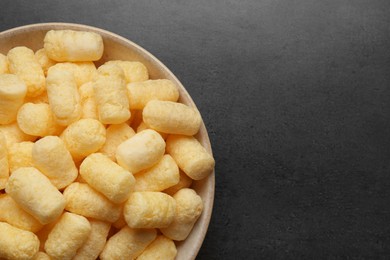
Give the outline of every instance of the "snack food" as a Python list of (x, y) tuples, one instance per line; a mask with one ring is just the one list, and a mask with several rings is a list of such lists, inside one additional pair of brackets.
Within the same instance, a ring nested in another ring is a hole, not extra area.
[(164, 133), (173, 134), (178, 134), (191, 136), (196, 134), (199, 130), (201, 122), (201, 117), (198, 111), (195, 109), (183, 104), (170, 101), (150, 100), (146, 105), (143, 110), (143, 122), (151, 128)]
[(4, 74), (9, 72), (8, 67), (8, 62), (7, 57), (3, 54), (0, 53), (0, 74)]
[(169, 226), (165, 228), (160, 229), (163, 234), (167, 237), (173, 240), (180, 241), (186, 239), (196, 221), (202, 212), (203, 206), (202, 200), (193, 189), (185, 188), (180, 190), (172, 196), (176, 202), (176, 212), (173, 220)]
[(6, 222), (15, 227), (32, 232), (36, 232), (40, 230), (43, 226), (39, 221), (25, 211), (7, 194), (2, 194), (4, 195), (0, 195), (0, 221)]
[(17, 115), (17, 121), (18, 125), (23, 132), (30, 135), (43, 137), (43, 136), (60, 134), (63, 129), (56, 121), (53, 113), (48, 104), (44, 103), (40, 103), (36, 104), (32, 103), (24, 103), (20, 108)]
[(56, 62), (48, 57), (44, 48), (41, 48), (35, 52), (35, 56), (38, 62), (41, 66), (44, 72), (45, 76), (47, 75), (47, 72), (50, 67), (56, 64)]
[(170, 196), (164, 193), (160, 192), (133, 192), (130, 197), (126, 202), (124, 206), (123, 212), (125, 220), (129, 227), (134, 228), (160, 228), (167, 227), (172, 222), (175, 215), (176, 201)]
[(38, 220), (41, 224), (47, 224), (55, 220), (59, 216), (60, 216), (65, 206), (65, 201), (64, 197), (50, 181), (50, 180), (35, 168), (31, 167), (23, 167), (14, 171), (7, 182), (5, 190), (19, 206)]
[(93, 82), (87, 82), (79, 87), (79, 91), (81, 102), (82, 109), (81, 118), (86, 119), (84, 118), (98, 119), (98, 115), (96, 102), (94, 96), (93, 86)]
[(65, 260), (70, 260), (76, 255), (77, 251), (84, 243), (88, 238), (91, 231), (91, 226), (88, 220), (84, 217), (73, 213), (65, 212), (60, 219), (55, 225), (49, 234), (45, 244), (44, 248), (46, 252), (52, 259)]
[(84, 159), (80, 166), (80, 175), (90, 186), (104, 195), (111, 201), (117, 204), (122, 203), (127, 200), (129, 196), (133, 189), (135, 182), (133, 175), (129, 172), (121, 167), (106, 156), (100, 153), (93, 153)]
[(57, 189), (62, 189), (69, 185), (77, 178), (78, 172), (70, 153), (66, 148), (64, 143), (59, 137), (55, 136), (47, 136), (35, 142), (32, 148), (32, 159), (34, 166), (38, 168), (44, 175), (46, 175)]
[(179, 181), (176, 185), (172, 186), (167, 189), (164, 190), (164, 192), (172, 196), (173, 195), (178, 191), (181, 189), (190, 187), (193, 181), (190, 177), (187, 176), (184, 172), (180, 171), (179, 172)]
[(26, 94), (27, 89), (25, 83), (18, 77), (14, 75), (10, 74), (0, 74), (0, 124), (8, 124), (13, 122), (16, 120), (16, 116), (19, 109), (22, 105)]
[(165, 152), (165, 142), (162, 138), (160, 134), (153, 130), (147, 129), (136, 134), (129, 139), (121, 143), (118, 147), (116, 151), (116, 157), (118, 164), (127, 169), (134, 174), (140, 171), (148, 168), (152, 166), (158, 162), (163, 156)]
[(175, 259), (177, 252), (176, 246), (175, 246), (174, 242), (170, 239), (169, 239), (162, 235), (160, 235), (144, 250), (140, 256), (138, 256), (137, 260), (152, 260), (156, 259), (173, 260)]
[(46, 86), (49, 102), (50, 107), (55, 117), (57, 123), (61, 125), (67, 126), (76, 121), (81, 117), (81, 110), (80, 97), (77, 88), (76, 82), (74, 76), (71, 72), (62, 69), (55, 65), (49, 69), (46, 81)]
[[(102, 259), (143, 257), (147, 259), (154, 256), (172, 260), (177, 252), (175, 242), (165, 236), (159, 235), (157, 229), (169, 228), (175, 219), (177, 212), (176, 199), (167, 193), (191, 186), (192, 180), (180, 170), (175, 158), (166, 153), (166, 139), (173, 133), (191, 135), (197, 132), (201, 123), (199, 112), (189, 106), (178, 103), (180, 92), (174, 81), (156, 78), (155, 71), (151, 71), (151, 80), (145, 65), (137, 61), (118, 60), (94, 62), (98, 54), (94, 58), (93, 51), (100, 52), (99, 38), (86, 32), (54, 31), (46, 35), (44, 48), (36, 52), (34, 56), (47, 78), (43, 92), (25, 95), (21, 105), (9, 103), (18, 107), (10, 122), (0, 123), (0, 141), (3, 143), (0, 158), (4, 163), (0, 173), (0, 179), (7, 188), (0, 187), (0, 197), (0, 204), (10, 214), (0, 215), (0, 221), (35, 232), (40, 240), (40, 250), (30, 259), (69, 259), (95, 259), (99, 254)], [(174, 109), (164, 109), (164, 117), (158, 118), (158, 109), (148, 109), (143, 117), (143, 110), (149, 104), (173, 104)], [(88, 51), (75, 50), (75, 46), (81, 46), (89, 41)], [(182, 228), (188, 236), (193, 224)], [(4, 72), (8, 72), (8, 59), (3, 62)], [(25, 59), (18, 54), (15, 63)], [(157, 117), (157, 125), (163, 125), (163, 131), (154, 125)], [(31, 58), (30, 51), (24, 50), (28, 55), (27, 60)], [(130, 100), (136, 104), (133, 108)], [(1, 204), (3, 195), (6, 199)], [(30, 215), (30, 223), (26, 217)]]
[(33, 259), (36, 260), (51, 260), (50, 256), (43, 252), (38, 252), (34, 257)]
[(188, 176), (194, 180), (200, 180), (211, 174), (214, 168), (215, 162), (213, 158), (199, 142), (198, 140), (191, 136), (175, 135), (170, 135), (167, 140), (166, 146), (167, 153), (171, 155), (178, 165)]
[(32, 136), (25, 133), (20, 129), (16, 121), (13, 123), (4, 125), (0, 125), (0, 130), (3, 134), (6, 140), (7, 146), (9, 148), (12, 144), (21, 142), (26, 141), (34, 141), (38, 138), (36, 136)]
[(74, 77), (77, 86), (79, 87), (86, 83), (93, 81), (97, 73), (96, 67), (94, 63), (90, 61), (87, 61), (83, 62), (66, 62), (56, 63), (51, 66), (57, 65), (55, 67), (64, 71), (67, 71), (71, 73)]
[(76, 255), (72, 259), (75, 260), (96, 259), (105, 246), (108, 234), (111, 226), (110, 223), (93, 219), (89, 219), (91, 227), (91, 231), (87, 239), (82, 246), (78, 249)]
[(64, 196), (66, 200), (66, 205), (65, 209), (71, 212), (87, 217), (93, 218), (104, 221), (111, 222), (115, 222), (119, 217), (121, 213), (121, 207), (111, 202), (104, 196), (93, 189), (87, 184), (75, 182), (70, 185), (64, 190)]
[(32, 259), (39, 249), (39, 241), (37, 237), (34, 233), (25, 230), (19, 229), (7, 223), (0, 222), (0, 258), (11, 259)]
[(156, 238), (157, 232), (155, 229), (133, 229), (127, 226), (125, 226), (108, 240), (101, 254), (100, 255), (100, 259), (104, 260), (119, 259), (134, 259), (141, 254), (144, 249)]
[(4, 189), (6, 184), (8, 180), (9, 174), (9, 166), (7, 152), (7, 145), (6, 140), (2, 132), (0, 130), (0, 190)]
[(80, 161), (88, 155), (97, 151), (103, 146), (106, 140), (106, 130), (103, 124), (97, 120), (93, 119), (82, 119), (77, 121), (70, 125), (62, 132), (61, 137), (64, 142), (66, 147), (69, 151), (75, 161)]
[(141, 82), (145, 81), (149, 79), (149, 74), (147, 69), (143, 63), (135, 61), (111, 60), (113, 61), (107, 61), (106, 64), (109, 65), (115, 64), (119, 66), (123, 69), (124, 75), (127, 83), (136, 82)]
[(172, 81), (165, 79), (160, 79), (156, 80), (148, 80), (139, 82), (135, 82), (127, 84), (128, 96), (130, 104), (130, 108), (140, 110), (144, 109), (147, 103), (152, 100), (160, 100), (171, 101), (176, 102), (179, 97), (179, 92), (177, 88)]
[(174, 185), (178, 184), (180, 178), (178, 166), (177, 165), (170, 155), (165, 154), (159, 162), (150, 168), (146, 170), (140, 172), (135, 175), (136, 183), (134, 189), (136, 191), (162, 191), (167, 188), (171, 187)]
[(18, 169), (18, 168), (25, 167), (34, 167), (34, 165), (32, 157), (32, 151), (34, 144), (34, 143), (30, 141), (26, 141), (24, 142), (18, 142), (11, 144), (8, 148), (8, 160), (9, 170), (11, 173)]
[(44, 92), (45, 88), (45, 78), (43, 70), (39, 63), (36, 59), (33, 51), (26, 47), (20, 46), (12, 49), (8, 52), (7, 56), (9, 64), (9, 72), (18, 76), (22, 80), (24, 81), (27, 87), (27, 97), (34, 97), (38, 96)]
[(97, 34), (92, 32), (88, 32), (69, 30), (51, 30), (46, 33), (44, 40), (44, 48), (49, 58), (56, 61), (94, 61), (98, 60), (102, 57), (103, 53), (103, 41), (101, 36)]
[(135, 133), (133, 129), (127, 124), (125, 123), (121, 123), (123, 124), (118, 124), (110, 125), (106, 130), (106, 141), (102, 148), (98, 151), (109, 157), (112, 161), (116, 161), (115, 155), (116, 153), (117, 147), (123, 142), (135, 135)]
[(118, 66), (114, 64), (110, 65), (105, 64), (100, 66), (98, 70), (98, 75), (93, 85), (94, 95), (96, 101), (99, 121), (105, 124), (118, 124), (122, 123), (126, 121), (130, 118), (129, 101), (127, 97), (126, 85), (123, 70)]
[(51, 260), (50, 256), (47, 254), (43, 252), (40, 252), (36, 253), (36, 254), (33, 259), (36, 260)]

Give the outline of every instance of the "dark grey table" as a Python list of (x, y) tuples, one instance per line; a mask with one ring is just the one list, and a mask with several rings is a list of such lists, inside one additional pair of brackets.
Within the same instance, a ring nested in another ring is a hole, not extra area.
[(209, 131), (217, 163), (215, 205), (209, 230), (198, 259), (233, 259), (356, 258), (361, 259), (390, 258), (390, 15), (390, 0), (333, 0), (315, 1), (305, 0), (181, 1), (74, 1), (4, 1), (0, 2), (0, 30), (32, 23), (57, 21), (83, 23), (112, 31), (136, 42), (154, 54), (174, 72), (186, 87), (199, 107)]

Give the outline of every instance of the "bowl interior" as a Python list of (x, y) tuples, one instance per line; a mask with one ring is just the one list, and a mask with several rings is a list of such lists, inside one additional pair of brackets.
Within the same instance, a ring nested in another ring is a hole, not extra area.
[[(6, 54), (12, 48), (18, 46), (27, 46), (35, 51), (43, 47), (43, 39), (47, 31), (53, 29), (67, 29), (89, 31), (95, 32), (99, 34), (103, 37), (104, 45), (104, 53), (102, 59), (95, 63), (97, 66), (108, 60), (120, 59), (121, 60), (140, 61), (148, 68), (151, 79), (170, 79), (179, 87), (180, 95), (180, 102), (195, 107), (196, 106), (187, 91), (173, 73), (156, 58), (151, 54), (136, 44), (122, 37), (107, 31), (93, 27), (84, 25), (63, 23), (44, 23), (24, 26), (8, 30), (0, 33), (0, 53)], [(204, 210), (187, 239), (185, 241), (176, 243), (178, 251), (177, 259), (195, 259), (205, 237), (210, 220), (213, 205), (214, 195), (214, 185), (215, 179), (214, 173), (200, 181), (194, 181), (192, 187), (201, 197), (204, 203)], [(211, 147), (208, 135), (203, 123), (200, 130), (196, 137), (211, 154)]]

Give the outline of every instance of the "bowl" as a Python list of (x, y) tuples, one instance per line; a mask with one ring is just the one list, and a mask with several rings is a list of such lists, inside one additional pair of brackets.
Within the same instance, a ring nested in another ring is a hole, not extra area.
[[(91, 31), (101, 35), (104, 42), (104, 53), (102, 59), (96, 62), (97, 66), (108, 60), (120, 59), (124, 60), (139, 61), (143, 63), (148, 69), (151, 79), (168, 79), (174, 82), (178, 86), (180, 94), (180, 102), (196, 108), (196, 105), (184, 87), (171, 71), (161, 62), (149, 52), (131, 41), (125, 38), (105, 30), (85, 25), (68, 23), (42, 23), (28, 25), (7, 30), (0, 33), (0, 53), (6, 54), (12, 48), (18, 46), (26, 46), (35, 51), (43, 47), (43, 40), (47, 31), (54, 29), (67, 29), (83, 31)], [(178, 251), (176, 259), (181, 260), (195, 259), (204, 240), (210, 220), (213, 206), (215, 178), (213, 173), (201, 181), (194, 181), (192, 187), (202, 198), (204, 205), (204, 209), (201, 215), (187, 239), (181, 242), (176, 242), (177, 250)], [(196, 136), (195, 136), (210, 153), (212, 153), (211, 147), (207, 131), (204, 124), (202, 123), (200, 130)]]

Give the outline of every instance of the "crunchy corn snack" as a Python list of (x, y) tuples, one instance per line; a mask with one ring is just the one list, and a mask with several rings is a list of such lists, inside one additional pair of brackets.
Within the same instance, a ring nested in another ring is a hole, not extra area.
[(34, 164), (52, 183), (57, 189), (62, 189), (70, 184), (77, 178), (78, 172), (70, 153), (66, 148), (64, 143), (59, 137), (55, 136), (47, 136), (34, 143), (32, 150), (32, 160)]
[(76, 255), (77, 251), (84, 243), (88, 238), (91, 231), (91, 226), (88, 220), (84, 217), (73, 213), (65, 212), (60, 219), (55, 225), (49, 234), (44, 246), (45, 250), (50, 257), (54, 259), (63, 260), (70, 260)]
[(105, 221), (112, 223), (118, 220), (121, 213), (121, 206), (111, 202), (104, 196), (93, 189), (87, 184), (82, 183), (74, 182), (65, 189), (63, 194), (66, 200), (66, 205), (65, 209), (69, 211), (83, 216)]
[(61, 214), (58, 218), (48, 224), (44, 225), (42, 229), (37, 232), (36, 234), (38, 237), (40, 241), (40, 251), (44, 251), (44, 246), (47, 239), (50, 233), (54, 227), (60, 219), (62, 216)]
[(209, 175), (213, 171), (215, 163), (214, 159), (199, 142), (198, 140), (193, 137), (186, 136), (180, 135), (170, 135), (167, 140), (167, 152), (171, 155), (178, 165), (188, 176), (194, 180), (199, 180), (204, 178)]
[(159, 228), (168, 227), (173, 220), (175, 213), (176, 203), (174, 199), (170, 196), (164, 193), (160, 192), (133, 192), (128, 200), (125, 204), (124, 209), (124, 216), (127, 223), (129, 227), (134, 228)]
[(8, 156), (7, 145), (6, 140), (3, 133), (0, 130), (0, 190), (2, 190), (4, 189), (9, 176), (9, 169)]
[(90, 61), (85, 61), (87, 62), (70, 62), (58, 63), (56, 64), (56, 68), (61, 69), (61, 70), (70, 72), (74, 77), (77, 86), (79, 87), (86, 83), (91, 82), (96, 77), (97, 73), (96, 67), (94, 63)]
[(24, 103), (32, 103), (37, 104), (44, 103), (49, 104), (49, 100), (48, 98), (47, 91), (44, 91), (43, 93), (38, 96), (34, 97), (26, 97), (24, 101)]
[(50, 256), (43, 252), (39, 252), (34, 256), (33, 260), (51, 260)]
[(9, 63), (9, 71), (13, 74), (15, 74), (21, 78), (25, 83), (27, 87), (27, 97), (34, 97), (38, 96), (44, 92), (45, 88), (45, 78), (44, 73), (42, 68), (36, 59), (33, 51), (26, 47), (15, 47), (8, 52), (7, 56)]
[(121, 213), (119, 219), (113, 223), (112, 222), (112, 226), (118, 229), (120, 229), (127, 225), (127, 224), (124, 217), (123, 212), (123, 208), (124, 204), (121, 204)]
[[(152, 129), (142, 121), (138, 126), (136, 130), (137, 130), (137, 133), (147, 129)], [(155, 131), (159, 133), (164, 140), (166, 140), (169, 134), (160, 132), (159, 131)]]
[(189, 177), (183, 172), (179, 170), (180, 177), (179, 182), (175, 185), (163, 191), (164, 192), (172, 196), (178, 191), (181, 189), (190, 187), (193, 181), (190, 177)]
[(6, 222), (15, 227), (32, 232), (36, 232), (40, 230), (43, 226), (39, 221), (25, 211), (7, 194), (2, 194), (4, 195), (0, 195), (0, 221)]
[(51, 183), (49, 179), (36, 169), (32, 167), (22, 167), (13, 172), (8, 181), (6, 187), (6, 191), (18, 205), (38, 220), (41, 224), (48, 224), (57, 218), (62, 212), (65, 206), (65, 198)]
[(44, 48), (46, 52), (48, 57), (56, 61), (94, 61), (98, 60), (102, 57), (103, 53), (103, 41), (101, 36), (95, 33), (91, 32), (87, 32), (68, 30), (52, 30), (47, 32), (44, 41)]
[(80, 97), (78, 92), (76, 83), (73, 75), (71, 72), (64, 70), (60, 68), (55, 65), (49, 69), (47, 79), (47, 92), (49, 100), (49, 105), (53, 112), (55, 117), (58, 124), (66, 126), (78, 120), (81, 116), (81, 108)]
[(35, 56), (38, 62), (42, 68), (44, 72), (45, 75), (47, 75), (47, 72), (50, 67), (55, 65), (57, 62), (53, 60), (48, 57), (44, 48), (40, 49), (35, 52)]
[(104, 124), (118, 124), (122, 123), (126, 121), (130, 118), (129, 101), (127, 97), (127, 93), (126, 88), (123, 71), (119, 66), (115, 65), (101, 65), (98, 70), (98, 75), (96, 80), (93, 85), (95, 99), (97, 106), (99, 120)]
[(106, 130), (106, 141), (104, 145), (99, 151), (111, 159), (111, 160), (116, 161), (116, 158), (115, 158), (117, 147), (123, 142), (135, 135), (135, 133), (133, 129), (127, 124), (123, 123), (121, 124), (110, 125)]
[(0, 259), (17, 259), (26, 260), (31, 259), (35, 256), (39, 249), (39, 241), (37, 237), (34, 233), (14, 227), (8, 223), (0, 222)]
[(203, 204), (202, 200), (199, 195), (198, 196), (194, 190), (186, 188), (179, 190), (176, 194), (172, 195), (176, 202), (176, 212), (173, 220), (169, 226), (165, 228), (160, 229), (163, 234), (167, 237), (173, 240), (181, 241), (185, 239), (188, 235), (202, 212), (203, 208)]
[(135, 109), (142, 110), (150, 100), (155, 100), (171, 101), (175, 102), (179, 99), (179, 91), (172, 81), (165, 79), (159, 79), (157, 80), (149, 80), (140, 82), (136, 82), (127, 84), (128, 95), (131, 109)]
[(149, 101), (143, 110), (143, 120), (150, 128), (160, 132), (172, 134), (179, 134), (191, 136), (198, 132), (201, 124), (201, 117), (199, 113), (196, 109), (183, 104), (170, 101), (165, 101), (153, 100)]
[(26, 141), (34, 141), (38, 138), (36, 136), (32, 136), (24, 133), (19, 127), (17, 123), (15, 121), (15, 123), (4, 125), (0, 125), (0, 132), (2, 132), (6, 140), (7, 146), (9, 148), (12, 144), (21, 142)]
[(17, 113), (20, 107), (22, 106), (27, 90), (25, 83), (17, 76), (12, 74), (0, 74), (0, 124), (8, 124), (14, 122), (16, 119)]
[(99, 150), (104, 144), (106, 140), (106, 132), (105, 128), (102, 123), (97, 120), (93, 119), (81, 119), (68, 126), (61, 135), (62, 140), (64, 141), (66, 147), (69, 151), (76, 162), (81, 160), (90, 154), (95, 152)]
[(94, 97), (93, 82), (87, 82), (79, 87), (79, 91), (82, 109), (81, 117), (82, 119), (89, 118), (94, 119), (98, 119), (98, 115), (96, 102)]
[(177, 165), (170, 155), (165, 154), (159, 162), (152, 167), (146, 170), (144, 170), (136, 174), (135, 178), (136, 182), (134, 189), (136, 191), (162, 191), (165, 189), (177, 184), (180, 178), (178, 166)]
[(76, 254), (73, 258), (73, 260), (97, 259), (100, 253), (103, 249), (106, 243), (107, 238), (110, 228), (110, 223), (97, 220), (89, 219), (91, 227), (91, 231), (87, 239), (83, 245), (78, 249)]
[(116, 157), (118, 164), (127, 169), (134, 174), (142, 170), (152, 166), (159, 161), (162, 157), (165, 151), (165, 143), (161, 136), (157, 132), (153, 130), (147, 129), (135, 135), (129, 139), (119, 145), (116, 152)]
[(177, 250), (174, 242), (170, 239), (162, 235), (160, 235), (144, 250), (140, 256), (138, 256), (137, 260), (152, 260), (159, 259), (170, 260), (174, 260), (176, 256), (177, 252)]
[(0, 74), (10, 73), (9, 72), (8, 65), (8, 61), (7, 57), (3, 54), (0, 53)]
[(14, 143), (9, 146), (8, 151), (8, 159), (9, 169), (11, 173), (18, 169), (18, 168), (25, 167), (33, 167), (34, 165), (32, 158), (32, 150), (34, 143), (29, 141), (26, 142)]
[(80, 167), (80, 175), (91, 187), (100, 192), (104, 195), (111, 201), (116, 204), (121, 203), (127, 200), (130, 194), (133, 190), (135, 180), (132, 174), (111, 160), (106, 156), (100, 153), (94, 153), (85, 158)]
[(100, 259), (104, 260), (121, 259), (134, 259), (141, 254), (144, 249), (156, 238), (157, 233), (155, 229), (133, 229), (125, 226), (108, 240), (104, 248), (102, 253), (100, 255)]
[(30, 135), (43, 137), (43, 136), (59, 134), (65, 128), (57, 124), (54, 115), (51, 110), (49, 105), (45, 103), (40, 103), (36, 104), (32, 103), (24, 103), (20, 108), (17, 115), (17, 121), (18, 125), (23, 132)]
[(144, 64), (140, 62), (135, 61), (131, 61), (113, 60), (114, 61), (109, 61), (104, 64), (110, 65), (114, 65), (113, 64), (117, 65), (123, 69), (124, 75), (127, 83), (136, 82), (140, 82), (145, 81), (149, 79), (148, 71)]

